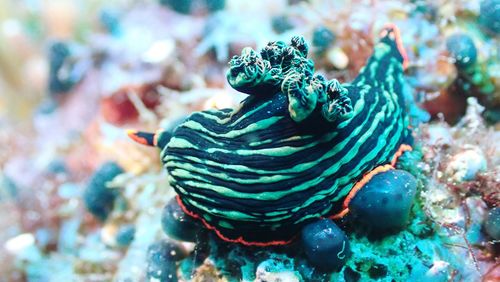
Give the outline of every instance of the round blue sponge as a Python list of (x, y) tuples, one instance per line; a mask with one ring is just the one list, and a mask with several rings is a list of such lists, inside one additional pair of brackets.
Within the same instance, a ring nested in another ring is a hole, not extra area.
[(415, 196), (417, 183), (415, 178), (408, 172), (401, 170), (391, 170), (382, 173), (376, 174), (355, 196), (349, 205), (349, 209), (352, 215), (358, 220), (375, 231), (384, 231), (394, 229), (398, 229), (404, 227), (408, 221), (411, 207)]
[(477, 61), (477, 50), (475, 45), (471, 37), (465, 34), (455, 34), (447, 38), (446, 43), (446, 47), (451, 57), (455, 60), (455, 64), (458, 69), (463, 69), (474, 65)]
[(162, 214), (162, 227), (164, 232), (170, 237), (177, 240), (192, 242), (196, 242), (196, 237), (201, 227), (199, 223), (189, 216), (183, 211), (177, 202), (176, 198), (173, 198), (164, 208)]
[(124, 173), (124, 171), (119, 165), (114, 162), (106, 162), (97, 169), (91, 177), (89, 182), (83, 194), (83, 200), (88, 211), (101, 221), (105, 221), (112, 210), (114, 205), (114, 202), (118, 195), (117, 189), (111, 189), (107, 187), (107, 183), (113, 180), (118, 175)]
[(348, 240), (344, 232), (330, 219), (322, 219), (309, 224), (304, 227), (301, 234), (303, 246), (308, 259), (313, 265), (319, 268), (328, 270), (337, 269), (345, 264), (351, 253)]

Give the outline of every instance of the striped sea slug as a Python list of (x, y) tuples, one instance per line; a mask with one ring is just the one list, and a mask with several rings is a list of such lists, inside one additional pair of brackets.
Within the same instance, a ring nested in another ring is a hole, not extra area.
[(411, 137), (405, 103), (402, 93), (403, 72), (406, 56), (401, 48), (397, 29), (392, 26), (385, 29), (379, 43), (375, 45), (373, 54), (354, 81), (343, 84), (314, 73), (314, 63), (307, 58), (308, 47), (303, 38), (294, 36), (289, 44), (279, 41), (270, 43), (259, 53), (247, 47), (230, 61), (227, 77), (232, 88), (250, 95), (235, 109), (211, 110), (193, 113), (172, 132), (160, 131), (155, 134), (131, 132), (130, 136), (141, 143), (158, 145), (161, 149), (161, 158), (170, 176), (170, 183), (177, 193), (178, 203), (187, 214), (201, 220), (206, 227), (215, 231), (219, 237), (226, 241), (259, 246), (285, 244), (291, 242), (304, 225), (323, 217), (339, 218), (347, 213), (350, 199), (374, 173), (390, 169), (401, 151), (409, 149)]

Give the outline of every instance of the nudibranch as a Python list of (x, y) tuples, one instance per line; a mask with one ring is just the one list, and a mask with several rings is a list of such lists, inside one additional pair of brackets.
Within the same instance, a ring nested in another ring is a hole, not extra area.
[(393, 168), (396, 158), (405, 150), (410, 150), (412, 140), (403, 92), (403, 74), (406, 58), (396, 27), (390, 26), (385, 29), (366, 65), (351, 83), (341, 84), (336, 79), (328, 80), (320, 74), (315, 73), (313, 61), (307, 58), (308, 46), (302, 37), (293, 37), (289, 45), (281, 41), (271, 42), (258, 53), (250, 48), (243, 49), (241, 55), (232, 57), (226, 79), (234, 89), (249, 95), (237, 109), (210, 110), (193, 113), (172, 132), (159, 130), (156, 134), (133, 131), (128, 134), (140, 143), (158, 146), (161, 150), (161, 158), (168, 173), (170, 183), (177, 193), (177, 201), (185, 213), (199, 220), (221, 238), (226, 241), (258, 246), (281, 245), (292, 242), (303, 226), (321, 218), (339, 218), (348, 213), (350, 200), (374, 174)]

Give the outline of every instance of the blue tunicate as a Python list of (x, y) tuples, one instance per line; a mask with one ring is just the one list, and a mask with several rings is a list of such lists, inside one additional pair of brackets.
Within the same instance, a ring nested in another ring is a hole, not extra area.
[(354, 218), (368, 227), (375, 231), (385, 231), (404, 227), (408, 221), (411, 208), (416, 192), (417, 183), (415, 178), (408, 172), (401, 170), (391, 170), (374, 175), (371, 180), (362, 187), (349, 204), (349, 209)]
[(500, 208), (496, 206), (496, 208), (491, 209), (488, 214), (487, 218), (485, 221), (484, 226), (486, 233), (494, 239), (496, 240), (500, 240)]
[(118, 175), (124, 172), (124, 171), (119, 165), (114, 162), (107, 162), (97, 169), (92, 176), (83, 194), (83, 199), (88, 211), (102, 221), (105, 221), (111, 211), (112, 211), (115, 199), (118, 195), (116, 190), (107, 188), (107, 183), (112, 180)]
[(465, 34), (455, 34), (447, 38), (446, 43), (446, 47), (451, 57), (455, 60), (455, 64), (459, 70), (467, 68), (474, 65), (477, 60), (477, 50), (475, 45), (471, 37)]
[(49, 92), (52, 95), (68, 92), (76, 83), (69, 74), (69, 71), (63, 72), (62, 70), (71, 54), (69, 46), (66, 42), (58, 41), (60, 42), (54, 42), (49, 48), (48, 61), (49, 59), (49, 80), (48, 84)]
[(162, 214), (162, 227), (164, 232), (170, 237), (174, 239), (191, 242), (195, 242), (198, 231), (199, 233), (200, 225), (192, 218), (184, 212), (177, 202), (174, 197), (164, 208)]
[(485, 0), (481, 2), (480, 7), (479, 23), (489, 32), (496, 35), (500, 34), (500, 0)]
[(272, 23), (271, 21), (272, 27), (273, 29), (276, 33), (281, 34), (293, 28), (293, 24), (291, 23), (289, 18), (287, 16), (281, 15), (283, 16), (276, 16), (272, 18)]
[(333, 42), (335, 40), (335, 36), (333, 32), (329, 29), (323, 26), (318, 26), (320, 27), (315, 28), (313, 32), (313, 39), (312, 43), (319, 51), (323, 51), (327, 49)]
[(346, 260), (350, 257), (351, 252), (348, 240), (344, 232), (330, 219), (322, 219), (304, 226), (301, 236), (305, 252), (309, 261), (315, 266), (322, 269), (329, 270), (337, 269), (345, 264)]
[(135, 226), (131, 225), (127, 225), (120, 227), (120, 228), (117, 233), (116, 237), (116, 241), (119, 246), (128, 246), (133, 240), (135, 236), (135, 232), (136, 232)]
[(183, 258), (187, 255), (182, 248), (178, 245), (172, 242), (166, 240), (162, 240), (154, 243), (149, 246), (147, 253), (147, 270), (146, 272), (148, 279), (157, 279), (160, 281), (178, 281), (176, 271), (176, 261)]

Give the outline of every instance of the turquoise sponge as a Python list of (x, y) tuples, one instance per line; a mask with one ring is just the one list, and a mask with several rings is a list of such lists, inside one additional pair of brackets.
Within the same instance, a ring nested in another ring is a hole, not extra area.
[(107, 188), (107, 183), (113, 180), (118, 175), (124, 173), (124, 171), (119, 165), (114, 162), (107, 162), (98, 168), (92, 176), (83, 195), (83, 200), (88, 211), (101, 221), (105, 221), (113, 208), (116, 197), (117, 198), (118, 194), (117, 190)]

